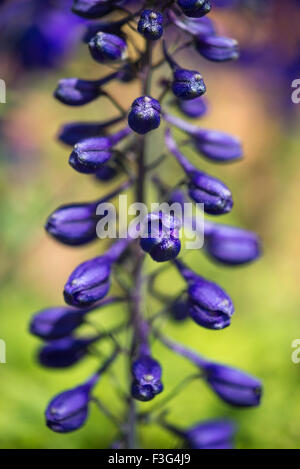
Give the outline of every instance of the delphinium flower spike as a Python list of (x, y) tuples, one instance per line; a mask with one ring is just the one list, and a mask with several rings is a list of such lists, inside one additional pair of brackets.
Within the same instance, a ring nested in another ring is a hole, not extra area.
[[(97, 208), (127, 190), (133, 190), (133, 200), (145, 208), (152, 180), (160, 202), (177, 203), (184, 217), (186, 199), (184, 184), (191, 200), (202, 205), (204, 212), (214, 215), (223, 215), (231, 211), (233, 204), (231, 192), (224, 183), (191, 164), (169, 129), (174, 126), (185, 134), (183, 145), (189, 145), (201, 155), (214, 162), (232, 162), (242, 157), (242, 146), (239, 139), (223, 132), (202, 128), (189, 121), (205, 115), (207, 108), (205, 78), (205, 63), (200, 56), (212, 61), (221, 62), (237, 58), (238, 46), (234, 40), (217, 34), (217, 25), (207, 16), (212, 6), (208, 0), (172, 0), (167, 2), (110, 0), (74, 0), (72, 10), (78, 17), (96, 20), (88, 23), (82, 39), (95, 71), (103, 64), (113, 70), (98, 79), (63, 78), (54, 93), (58, 100), (70, 106), (83, 106), (102, 96), (106, 96), (118, 113), (107, 119), (102, 115), (94, 122), (78, 120), (63, 125), (58, 134), (59, 141), (72, 148), (68, 163), (79, 173), (93, 176), (94, 183), (107, 184), (122, 176), (117, 188), (91, 202), (62, 205), (48, 217), (46, 231), (58, 241), (69, 246), (84, 246), (97, 239), (99, 217)], [(91, 400), (98, 402), (98, 408), (119, 427), (114, 448), (139, 449), (137, 425), (156, 423), (179, 437), (184, 447), (199, 449), (220, 449), (232, 447), (233, 423), (219, 419), (203, 422), (195, 406), (195, 424), (185, 428), (179, 423), (173, 424), (164, 410), (157, 415), (156, 409), (170, 403), (170, 391), (145, 412), (144, 401), (150, 401), (170, 386), (167, 381), (162, 384), (163, 356), (157, 356), (153, 344), (154, 337), (176, 353), (188, 359), (197, 369), (196, 380), (202, 379), (224, 402), (237, 407), (249, 407), (259, 405), (262, 385), (259, 380), (239, 370), (210, 360), (165, 335), (157, 325), (158, 318), (193, 321), (204, 328), (219, 331), (229, 326), (234, 312), (233, 301), (221, 286), (190, 269), (185, 258), (189, 254), (182, 249), (181, 227), (185, 225), (172, 210), (166, 211), (160, 208), (148, 211), (132, 226), (121, 227), (106, 252), (84, 262), (74, 269), (64, 287), (63, 296), (67, 305), (44, 309), (34, 316), (30, 325), (31, 333), (44, 341), (38, 352), (38, 359), (41, 365), (52, 368), (68, 368), (92, 357), (98, 360), (103, 340), (111, 341), (116, 348), (112, 354), (93, 376), (79, 385), (56, 396), (46, 410), (46, 423), (53, 431), (65, 433), (79, 429), (86, 423)], [(204, 252), (221, 266), (246, 264), (258, 258), (261, 252), (260, 240), (256, 234), (244, 229), (204, 220)], [(96, 383), (118, 355), (126, 356), (128, 374), (127, 391), (114, 378), (123, 408), (119, 421), (93, 394)], [(163, 269), (176, 267), (187, 287), (173, 295), (155, 290), (154, 284)], [(158, 176), (161, 162), (176, 158), (184, 173), (184, 182), (176, 182), (171, 174), (167, 186)], [(104, 314), (108, 309), (118, 322), (107, 331), (90, 320), (90, 315)], [(184, 52), (193, 50), (198, 61), (192, 71), (184, 65)], [(163, 309), (147, 314), (150, 296), (163, 305)], [(125, 106), (128, 83), (133, 91), (135, 83), (140, 86)], [(165, 135), (165, 149), (155, 150), (161, 145), (154, 142), (161, 134)], [(162, 75), (153, 81), (153, 73), (159, 75), (163, 63), (170, 76)], [(178, 386), (184, 390), (189, 379), (183, 377)], [(82, 325), (94, 331), (81, 333)], [(122, 313), (127, 313), (126, 320), (117, 320)], [(153, 266), (153, 271), (147, 272), (148, 260)], [(189, 227), (197, 226), (192, 215)], [(174, 57), (181, 51), (180, 65)], [(147, 175), (154, 170), (156, 174), (152, 179)], [(157, 263), (163, 263), (163, 267), (157, 270)], [(181, 251), (185, 259), (177, 259)], [(195, 333), (202, 332), (195, 324)], [(178, 111), (184, 118), (174, 115)], [(111, 93), (112, 82), (116, 86)], [(152, 83), (158, 83), (159, 91)]]

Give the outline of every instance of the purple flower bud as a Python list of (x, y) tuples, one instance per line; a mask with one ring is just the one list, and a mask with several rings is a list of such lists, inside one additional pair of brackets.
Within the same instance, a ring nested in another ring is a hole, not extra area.
[(73, 271), (66, 284), (64, 290), (64, 297), (66, 302), (72, 306), (81, 307), (85, 307), (91, 305), (104, 297), (108, 293), (110, 286), (110, 282), (111, 262), (105, 256), (101, 256), (82, 263)]
[(216, 215), (221, 215), (230, 212), (233, 206), (233, 202), (231, 192), (225, 184), (219, 180), (205, 173), (195, 170), (188, 173), (190, 178), (189, 189), (189, 196), (197, 203), (204, 203), (204, 211), (209, 214)]
[(251, 407), (259, 405), (262, 392), (262, 386), (260, 381), (256, 378), (249, 375), (244, 372), (229, 366), (213, 363), (207, 363), (204, 368), (207, 382), (208, 382), (216, 394), (223, 400), (229, 404), (240, 407)]
[(58, 137), (59, 140), (69, 146), (73, 146), (82, 140), (89, 138), (98, 136), (102, 136), (103, 132), (109, 127), (119, 122), (122, 118), (118, 117), (107, 121), (99, 122), (74, 122), (68, 123), (62, 126), (59, 132)]
[(128, 136), (132, 131), (127, 127), (108, 137), (94, 137), (83, 140), (75, 144), (74, 149), (69, 158), (69, 164), (77, 171), (81, 173), (90, 174), (95, 173), (101, 166), (112, 158), (112, 147)]
[(127, 239), (121, 239), (113, 244), (111, 248), (107, 251), (105, 255), (97, 257), (82, 263), (76, 268), (70, 276), (64, 288), (64, 296), (65, 300), (69, 305), (77, 307), (87, 307), (102, 299), (108, 293), (110, 286), (110, 276), (112, 263), (116, 261), (127, 247), (129, 240)]
[(89, 310), (79, 310), (69, 307), (63, 306), (61, 307), (54, 307), (45, 309), (34, 315), (31, 321), (30, 328), (31, 333), (45, 340), (52, 340), (59, 339), (68, 335), (75, 329), (83, 323), (84, 317)]
[(192, 100), (198, 97), (203, 95), (206, 91), (206, 87), (204, 83), (203, 79), (200, 73), (196, 71), (187, 70), (179, 68), (176, 68), (173, 75), (172, 90), (175, 96), (183, 100)]
[[(210, 362), (205, 359), (200, 355), (192, 350), (166, 337), (159, 334), (160, 338), (165, 345), (176, 353), (186, 358), (198, 367), (204, 373), (204, 377), (206, 381), (218, 396), (226, 402), (234, 406), (241, 407), (250, 407), (259, 405), (262, 393), (262, 384), (258, 379), (244, 372), (226, 365)], [(185, 269), (187, 276), (196, 276), (189, 269)]]
[(198, 129), (197, 133), (194, 134), (193, 137), (194, 144), (198, 151), (208, 158), (215, 161), (230, 161), (238, 159), (243, 156), (243, 151), (240, 140), (233, 136), (223, 132), (211, 130), (202, 129)]
[(195, 44), (196, 44), (196, 50), (204, 57), (209, 60), (218, 62), (222, 62), (236, 59), (239, 57), (239, 53), (238, 44), (236, 40), (230, 38), (213, 35), (204, 36), (206, 35), (197, 37)]
[(89, 404), (91, 397), (90, 395), (92, 390), (99, 378), (114, 361), (118, 354), (118, 350), (115, 350), (113, 354), (106, 361), (96, 373), (87, 381), (83, 384), (72, 389), (62, 392), (53, 398), (48, 405), (45, 413), (47, 426), (53, 431), (61, 433), (65, 433), (77, 430), (83, 426), (87, 419), (89, 411)]
[(113, 10), (115, 5), (117, 2), (114, 0), (74, 0), (72, 11), (78, 15), (85, 18), (99, 18), (109, 13)]
[(256, 260), (261, 254), (261, 245), (259, 237), (253, 232), (232, 226), (220, 225), (214, 224), (208, 235), (205, 236), (205, 250), (214, 260), (227, 265), (242, 265)]
[(117, 189), (101, 199), (97, 201), (89, 203), (83, 203), (63, 205), (54, 211), (47, 220), (45, 228), (47, 232), (57, 240), (62, 243), (73, 246), (80, 246), (89, 243), (97, 238), (96, 226), (101, 217), (96, 215), (97, 206), (110, 200), (121, 192), (129, 187), (130, 183), (126, 182)]
[(232, 422), (223, 420), (212, 420), (200, 423), (186, 430), (180, 429), (163, 421), (163, 427), (174, 433), (184, 440), (187, 447), (191, 449), (233, 449), (233, 439), (235, 431), (235, 428)]
[(48, 427), (55, 432), (64, 433), (75, 431), (83, 426), (87, 419), (89, 411), (88, 405), (90, 400), (90, 386), (85, 384), (59, 394), (52, 399), (46, 410), (46, 422)]
[(81, 338), (67, 337), (52, 341), (41, 347), (38, 353), (38, 359), (41, 365), (52, 368), (64, 368), (69, 367), (77, 363), (86, 356), (89, 346), (100, 338), (99, 337), (85, 338)]
[(207, 110), (207, 104), (206, 100), (202, 97), (199, 97), (192, 100), (184, 100), (178, 99), (176, 102), (180, 110), (187, 116), (191, 118), (199, 118), (206, 114)]
[(207, 0), (177, 0), (179, 5), (186, 16), (194, 18), (199, 18), (205, 15), (210, 12), (211, 8), (211, 3)]
[(214, 24), (211, 19), (207, 17), (199, 18), (191, 18), (184, 16), (178, 17), (172, 10), (168, 10), (168, 15), (173, 23), (179, 28), (184, 31), (194, 36), (211, 35), (216, 34), (216, 30)]
[(185, 100), (191, 100), (203, 95), (207, 91), (203, 80), (201, 74), (197, 71), (182, 69), (175, 61), (172, 57), (167, 50), (166, 44), (167, 43), (163, 42), (163, 50), (165, 57), (171, 68), (173, 72), (172, 90), (175, 96), (180, 99)]
[(46, 308), (33, 316), (30, 325), (30, 332), (36, 336), (48, 341), (59, 339), (68, 336), (78, 327), (83, 323), (86, 315), (94, 310), (116, 302), (121, 300), (117, 297), (111, 297), (100, 302), (93, 308), (79, 309), (73, 308), (66, 306)]
[(178, 256), (181, 248), (181, 243), (179, 237), (179, 232), (180, 224), (174, 217), (174, 216), (162, 213), (150, 213), (144, 223), (143, 236), (140, 241), (141, 248), (146, 252), (149, 253), (153, 260), (157, 262), (162, 262), (174, 259)]
[(183, 277), (188, 283), (189, 313), (196, 323), (209, 329), (219, 330), (229, 326), (234, 310), (234, 306), (231, 299), (225, 291), (220, 287), (218, 285), (199, 276), (189, 269), (180, 261), (175, 261), (176, 266)]
[(231, 321), (231, 318), (234, 312), (234, 306), (231, 299), (223, 289), (216, 284), (200, 277), (198, 277), (194, 283), (190, 284), (188, 289), (189, 301), (189, 313), (193, 320), (198, 324), (209, 329), (218, 330), (223, 329), (229, 326)]
[(91, 102), (100, 96), (101, 92), (100, 88), (97, 82), (93, 81), (83, 80), (75, 78), (68, 78), (66, 79), (61, 79), (58, 84), (58, 86), (54, 94), (55, 98), (67, 105), (76, 106), (80, 106)]
[(89, 103), (99, 97), (102, 93), (101, 87), (106, 84), (117, 78), (119, 74), (117, 71), (98, 80), (84, 80), (75, 78), (71, 78), (61, 79), (55, 92), (54, 95), (58, 100), (65, 104), (73, 106), (80, 106)]
[(226, 133), (212, 130), (203, 129), (198, 127), (175, 116), (165, 113), (164, 118), (166, 121), (185, 132), (191, 137), (194, 144), (198, 151), (209, 159), (222, 162), (234, 160), (242, 157), (243, 153), (241, 143), (239, 139)]
[(185, 439), (188, 445), (192, 449), (233, 449), (233, 439), (235, 431), (235, 427), (232, 422), (223, 420), (212, 420), (204, 423), (201, 423), (185, 431), (184, 434)]
[(189, 179), (189, 196), (197, 203), (203, 203), (205, 212), (210, 214), (217, 215), (227, 213), (232, 209), (233, 203), (230, 191), (224, 183), (217, 179), (207, 174), (196, 169), (179, 150), (174, 139), (173, 138), (169, 129), (167, 129), (165, 136), (166, 145), (169, 150), (175, 157), (184, 170)]
[(78, 246), (83, 245), (94, 240), (97, 236), (96, 231), (96, 226), (98, 218), (96, 216), (96, 211), (97, 203), (90, 203), (88, 204), (77, 204), (63, 205), (53, 212), (48, 219), (45, 227), (46, 231), (56, 239), (61, 242), (68, 245)]
[(92, 174), (96, 172), (99, 167), (111, 159), (113, 154), (112, 149), (111, 151), (112, 146), (108, 137), (92, 137), (84, 140), (75, 144), (74, 149), (71, 154), (69, 159), (69, 163), (73, 169), (81, 173), (88, 174)]
[(142, 11), (140, 19), (138, 25), (138, 30), (140, 34), (144, 36), (148, 40), (157, 40), (161, 38), (163, 34), (163, 17), (160, 13), (150, 9)]
[(130, 128), (139, 134), (145, 134), (159, 127), (160, 123), (161, 107), (159, 102), (155, 99), (151, 97), (147, 96), (143, 96), (136, 99), (132, 104), (128, 117), (128, 121)]
[(126, 57), (127, 53), (127, 46), (125, 41), (120, 37), (116, 35), (102, 32), (98, 32), (89, 42), (89, 49), (92, 56), (97, 62), (104, 64), (109, 62), (122, 60)]
[(133, 362), (132, 367), (132, 374), (133, 378), (132, 389), (132, 394), (135, 399), (142, 401), (147, 401), (151, 400), (158, 394), (162, 392), (163, 386), (161, 382), (161, 378), (162, 372), (160, 364), (154, 359), (147, 355), (140, 355), (137, 360)]

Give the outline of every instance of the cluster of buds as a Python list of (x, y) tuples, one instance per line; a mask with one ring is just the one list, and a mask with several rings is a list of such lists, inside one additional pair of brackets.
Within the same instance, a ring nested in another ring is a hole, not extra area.
[[(147, 162), (148, 134), (163, 126), (166, 152), (175, 157), (183, 171), (183, 181), (179, 189), (166, 184), (157, 174), (152, 175), (153, 186), (160, 201), (184, 203), (187, 197), (203, 206), (204, 212), (219, 217), (231, 211), (233, 206), (232, 193), (224, 182), (192, 165), (173, 136), (172, 128), (185, 135), (184, 144), (195, 150), (196, 154), (212, 162), (233, 162), (243, 157), (240, 139), (220, 131), (203, 128), (177, 116), (177, 112), (187, 119), (197, 119), (205, 115), (207, 109), (205, 81), (200, 71), (187, 69), (174, 58), (180, 51), (187, 50), (217, 63), (238, 58), (238, 46), (236, 40), (218, 35), (215, 23), (207, 16), (214, 4), (207, 0), (146, 1), (118, 0), (74, 0), (72, 12), (88, 21), (83, 39), (97, 68), (99, 64), (114, 66), (114, 72), (96, 80), (69, 78), (61, 79), (54, 94), (63, 105), (80, 106), (104, 97), (110, 100), (118, 112), (117, 117), (101, 122), (74, 122), (64, 125), (59, 134), (59, 140), (72, 147), (69, 162), (71, 167), (84, 175), (92, 175), (102, 184), (121, 178), (125, 178), (114, 191), (101, 200), (61, 206), (51, 214), (46, 223), (46, 231), (58, 241), (69, 246), (82, 246), (96, 240), (97, 206), (134, 186), (136, 202), (146, 203), (147, 173), (155, 171), (163, 159), (158, 156)], [(120, 392), (124, 399), (124, 419), (120, 422), (109, 409), (99, 406), (116, 423), (118, 447), (138, 448), (135, 428), (140, 422), (157, 424), (181, 438), (183, 444), (195, 449), (232, 447), (234, 427), (230, 421), (218, 420), (197, 423), (186, 429), (171, 423), (164, 408), (175, 394), (168, 391), (168, 383), (162, 384), (162, 366), (152, 353), (150, 340), (154, 337), (175, 353), (188, 359), (198, 370), (195, 379), (204, 380), (216, 396), (231, 406), (250, 407), (259, 405), (262, 389), (260, 380), (230, 366), (213, 362), (166, 336), (156, 325), (157, 318), (164, 316), (180, 321), (189, 318), (199, 326), (215, 331), (229, 327), (234, 313), (234, 305), (228, 293), (214, 282), (193, 271), (181, 259), (180, 222), (176, 217), (153, 211), (145, 220), (142, 237), (138, 242), (129, 235), (114, 242), (104, 254), (81, 263), (71, 274), (64, 287), (63, 296), (67, 305), (44, 309), (33, 317), (29, 330), (45, 342), (37, 354), (41, 365), (54, 368), (69, 367), (93, 354), (96, 344), (105, 339), (112, 343), (111, 354), (93, 375), (81, 384), (54, 397), (46, 409), (46, 424), (55, 432), (69, 432), (81, 428), (87, 420), (90, 401), (97, 401), (94, 392), (96, 382), (121, 354), (127, 357), (130, 370), (127, 392)], [(204, 250), (210, 259), (225, 266), (236, 266), (252, 262), (260, 256), (260, 240), (256, 234), (239, 228), (204, 220)], [(162, 310), (149, 317), (146, 313), (146, 290), (157, 299), (159, 295), (152, 287), (162, 269), (150, 274), (145, 271), (144, 260), (148, 254), (154, 261), (177, 269), (187, 288), (175, 298), (159, 297), (165, 305)], [(128, 320), (111, 330), (86, 337), (76, 333), (82, 324), (88, 324), (89, 315), (117, 302), (128, 307)], [(129, 82), (141, 83), (140, 94), (126, 110), (106, 88), (115, 80), (123, 88)], [(169, 78), (159, 76), (159, 95), (153, 98), (152, 77), (165, 63), (170, 73)], [(140, 411), (136, 401), (150, 401), (167, 389), (167, 395), (146, 413)], [(122, 290), (121, 296), (108, 296), (113, 278)], [(130, 329), (131, 335), (130, 343), (123, 346), (119, 335)], [(168, 103), (165, 96), (173, 96)], [(116, 125), (120, 125), (119, 129), (111, 130)]]

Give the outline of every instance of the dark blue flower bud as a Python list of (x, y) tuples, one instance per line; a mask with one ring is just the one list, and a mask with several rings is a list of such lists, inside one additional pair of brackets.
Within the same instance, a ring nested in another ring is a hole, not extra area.
[(117, 2), (114, 0), (74, 0), (72, 11), (78, 15), (85, 18), (99, 18), (109, 13), (113, 10), (115, 5)]
[(141, 248), (146, 252), (150, 254), (153, 260), (157, 262), (162, 262), (174, 259), (178, 256), (181, 248), (181, 244), (179, 236), (180, 223), (174, 216), (162, 213), (150, 213), (144, 223), (143, 232), (140, 242)]
[(211, 3), (207, 0), (178, 0), (178, 4), (181, 8), (184, 14), (189, 17), (195, 18), (199, 18), (205, 15), (210, 12), (211, 8)]
[(144, 36), (148, 40), (157, 40), (161, 38), (163, 34), (163, 17), (160, 13), (150, 9), (142, 11), (140, 19), (138, 25), (138, 30), (140, 34)]
[(188, 293), (189, 313), (196, 323), (206, 328), (215, 330), (222, 329), (230, 325), (231, 318), (234, 312), (234, 306), (231, 299), (225, 291), (220, 287), (218, 285), (199, 276), (189, 269), (180, 261), (176, 260), (175, 264), (182, 276), (188, 283)]
[(48, 341), (59, 339), (68, 336), (78, 327), (83, 323), (86, 315), (94, 310), (94, 308), (99, 308), (104, 307), (121, 300), (117, 297), (111, 297), (100, 302), (93, 308), (79, 309), (73, 308), (66, 306), (46, 308), (33, 316), (30, 325), (30, 332), (36, 336)]
[(259, 405), (262, 393), (262, 387), (261, 383), (258, 379), (239, 370), (229, 366), (213, 363), (209, 363), (205, 365), (204, 370), (206, 375), (206, 379), (216, 394), (223, 400), (229, 404), (240, 407), (250, 407)]
[(110, 276), (112, 263), (116, 261), (127, 247), (129, 240), (127, 239), (121, 239), (113, 244), (106, 254), (84, 262), (77, 267), (70, 276), (64, 288), (64, 297), (66, 302), (72, 306), (79, 307), (87, 307), (102, 299), (108, 293), (110, 286)]
[(165, 57), (171, 68), (173, 72), (172, 90), (175, 96), (180, 99), (185, 100), (191, 100), (201, 96), (206, 92), (206, 87), (202, 78), (201, 74), (197, 71), (182, 69), (175, 61), (168, 52), (165, 42), (163, 44), (163, 50)]
[(58, 86), (54, 94), (55, 98), (65, 104), (73, 106), (80, 106), (91, 102), (100, 96), (101, 90), (97, 82), (93, 81), (83, 80), (75, 78), (69, 78), (65, 79), (61, 79), (58, 84)]
[(79, 338), (67, 337), (52, 341), (41, 347), (38, 353), (38, 360), (43, 366), (53, 368), (64, 368), (69, 367), (77, 363), (86, 356), (89, 346), (97, 341), (100, 337), (87, 338)]
[(217, 161), (224, 162), (238, 159), (242, 157), (243, 151), (241, 143), (239, 139), (233, 136), (223, 132), (204, 129), (198, 127), (175, 116), (168, 114), (164, 114), (164, 119), (171, 124), (174, 125), (188, 134), (192, 139), (192, 141), (199, 152), (208, 158)]
[(208, 235), (205, 235), (205, 251), (215, 260), (227, 265), (242, 265), (256, 260), (261, 254), (261, 245), (260, 240), (256, 233), (232, 226), (220, 225), (214, 224)]
[(88, 405), (90, 400), (90, 386), (85, 384), (59, 394), (52, 399), (46, 410), (46, 422), (48, 427), (55, 432), (66, 433), (74, 431), (82, 427), (85, 423), (87, 419), (89, 411)]
[(199, 118), (206, 114), (207, 110), (207, 104), (206, 100), (202, 97), (198, 97), (198, 98), (191, 100), (184, 100), (178, 99), (176, 102), (180, 110), (187, 116), (193, 118)]
[(56, 239), (61, 242), (68, 245), (77, 246), (83, 245), (97, 238), (96, 229), (96, 225), (98, 218), (96, 216), (96, 211), (97, 203), (91, 203), (89, 204), (75, 204), (63, 205), (53, 212), (48, 219), (45, 227), (46, 231)]
[(125, 59), (127, 54), (127, 46), (125, 41), (120, 37), (116, 35), (102, 32), (99, 32), (90, 40), (89, 45), (89, 49), (92, 56), (97, 62), (102, 63), (108, 63), (113, 61), (117, 61)]
[(193, 135), (193, 142), (197, 150), (202, 154), (208, 158), (215, 161), (230, 161), (238, 159), (243, 156), (243, 151), (240, 140), (233, 136), (223, 132), (211, 130), (202, 129), (198, 129), (198, 132)]
[(30, 332), (39, 337), (46, 340), (52, 340), (59, 339), (68, 335), (83, 323), (85, 314), (90, 310), (78, 310), (74, 308), (63, 306), (57, 307), (48, 308), (39, 312), (32, 318), (30, 326)]
[(69, 163), (73, 169), (81, 173), (88, 174), (92, 174), (96, 172), (99, 167), (111, 159), (113, 154), (109, 138), (103, 137), (93, 137), (82, 141), (75, 144), (74, 149), (71, 154), (69, 159)]
[(184, 440), (186, 447), (192, 449), (233, 449), (233, 439), (235, 431), (235, 428), (232, 422), (223, 420), (211, 420), (206, 422), (202, 422), (187, 429), (180, 429), (163, 421), (162, 423), (163, 427), (172, 432)]
[(161, 378), (162, 372), (160, 364), (155, 360), (151, 357), (147, 355), (140, 355), (137, 360), (133, 362), (132, 369), (133, 382), (132, 385), (132, 394), (135, 399), (142, 401), (147, 401), (151, 400), (158, 394), (162, 392), (163, 386), (161, 382)]
[(72, 389), (62, 392), (53, 398), (48, 405), (45, 413), (47, 426), (53, 431), (61, 433), (65, 433), (77, 430), (83, 426), (87, 419), (89, 411), (89, 403), (91, 399), (91, 393), (100, 376), (101, 376), (112, 363), (118, 355), (118, 351), (116, 349), (113, 354), (108, 358), (97, 372), (88, 380), (83, 384)]
[(160, 123), (161, 109), (160, 103), (155, 99), (151, 97), (147, 96), (143, 96), (138, 98), (133, 102), (129, 113), (128, 120), (129, 125), (131, 129), (140, 134), (144, 134), (159, 127)]
[(75, 144), (74, 149), (69, 158), (69, 163), (77, 172), (88, 174), (94, 174), (101, 166), (112, 158), (112, 147), (130, 134), (131, 130), (127, 127), (116, 133), (107, 137), (95, 137), (83, 140)]
[(80, 106), (91, 102), (100, 96), (102, 93), (101, 87), (110, 82), (119, 76), (119, 72), (114, 72), (98, 80), (84, 80), (75, 78), (71, 78), (61, 79), (55, 92), (54, 95), (58, 100), (65, 104), (73, 106)]
[(184, 170), (189, 179), (189, 195), (195, 202), (204, 204), (204, 212), (215, 215), (219, 215), (227, 213), (232, 209), (233, 203), (231, 193), (227, 186), (219, 180), (207, 174), (196, 169), (179, 150), (174, 139), (173, 138), (169, 129), (167, 129), (165, 136), (166, 145), (169, 150), (176, 158)]
[(204, 57), (209, 60), (218, 62), (222, 62), (236, 59), (239, 57), (239, 53), (238, 44), (236, 40), (230, 38), (213, 35), (204, 36), (206, 35), (197, 37), (195, 44), (197, 51)]
[(232, 316), (234, 312), (234, 306), (231, 299), (225, 291), (216, 284), (200, 277), (198, 277), (196, 281), (190, 284), (188, 289), (189, 301), (189, 313), (193, 320), (198, 324), (209, 329), (219, 330), (228, 327), (230, 324)]
[(231, 192), (225, 184), (219, 180), (205, 173), (195, 170), (188, 173), (190, 178), (189, 189), (189, 197), (197, 203), (203, 203), (205, 212), (212, 215), (220, 215), (225, 214), (231, 211), (233, 206), (233, 202)]
[(99, 200), (94, 202), (63, 205), (54, 211), (47, 220), (45, 228), (47, 232), (57, 240), (65, 244), (73, 246), (80, 246), (89, 243), (97, 238), (96, 226), (101, 217), (96, 215), (97, 206), (110, 200), (130, 186), (127, 182), (111, 193)]
[(72, 306), (81, 307), (85, 307), (91, 305), (104, 297), (108, 293), (110, 286), (110, 281), (111, 263), (105, 256), (101, 256), (82, 263), (74, 270), (64, 288), (64, 297), (66, 302)]
[(68, 123), (62, 126), (59, 132), (58, 137), (59, 140), (69, 146), (73, 146), (80, 141), (89, 138), (98, 136), (103, 136), (103, 132), (109, 127), (119, 122), (122, 118), (118, 117), (107, 121), (99, 122), (74, 122)]
[(235, 432), (235, 427), (232, 422), (223, 420), (212, 420), (204, 423), (201, 423), (189, 429), (184, 432), (184, 437), (187, 444), (191, 449), (233, 449), (233, 439)]
[(199, 18), (191, 18), (184, 16), (177, 16), (175, 12), (169, 9), (168, 14), (170, 18), (171, 22), (175, 24), (179, 28), (188, 33), (194, 36), (211, 35), (216, 34), (216, 29), (211, 19), (207, 17)]
[(173, 75), (172, 90), (175, 96), (183, 100), (192, 100), (198, 97), (203, 95), (206, 91), (206, 87), (204, 83), (203, 79), (200, 73), (196, 71), (187, 70), (179, 68), (176, 68)]
[[(234, 406), (241, 407), (250, 407), (259, 405), (262, 393), (262, 384), (258, 379), (240, 370), (226, 365), (210, 362), (197, 353), (181, 344), (170, 339), (156, 332), (163, 343), (177, 354), (186, 358), (198, 367), (204, 373), (204, 377), (206, 381), (217, 395), (226, 402)], [(186, 275), (192, 277), (196, 275), (185, 267)], [(175, 264), (179, 264), (177, 260)]]

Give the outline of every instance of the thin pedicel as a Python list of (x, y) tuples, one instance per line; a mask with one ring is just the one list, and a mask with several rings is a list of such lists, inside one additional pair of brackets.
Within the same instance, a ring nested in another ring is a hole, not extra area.
[[(256, 378), (230, 366), (214, 362), (165, 335), (156, 325), (159, 318), (168, 317), (175, 321), (192, 320), (199, 326), (216, 332), (228, 327), (234, 317), (234, 305), (228, 293), (211, 279), (206, 279), (188, 267), (187, 260), (178, 259), (182, 248), (179, 236), (180, 227), (175, 217), (161, 213), (150, 213), (146, 221), (146, 236), (136, 241), (129, 237), (114, 241), (104, 254), (82, 262), (71, 274), (65, 285), (63, 294), (66, 305), (43, 309), (32, 318), (30, 332), (45, 341), (37, 355), (42, 366), (54, 368), (67, 368), (93, 356), (99, 359), (98, 344), (105, 340), (111, 342), (111, 353), (91, 378), (69, 390), (60, 393), (52, 399), (46, 410), (46, 423), (52, 431), (64, 433), (77, 430), (86, 423), (91, 401), (117, 426), (116, 442), (111, 447), (126, 448), (139, 448), (139, 426), (155, 423), (180, 438), (184, 446), (197, 449), (220, 449), (232, 447), (235, 428), (232, 422), (218, 419), (205, 422), (193, 421), (188, 429), (167, 419), (166, 408), (177, 395), (176, 389), (183, 390), (192, 379), (203, 380), (216, 396), (226, 404), (237, 407), (251, 407), (259, 405), (262, 392), (261, 382)], [(45, 226), (48, 233), (59, 242), (72, 246), (86, 245), (96, 239), (96, 205), (134, 187), (135, 202), (146, 203), (149, 184), (153, 184), (160, 202), (178, 202), (184, 207), (187, 192), (192, 201), (203, 203), (205, 212), (219, 217), (229, 212), (233, 205), (231, 192), (224, 183), (191, 164), (172, 134), (171, 126), (179, 129), (187, 139), (184, 143), (194, 149), (200, 156), (217, 163), (231, 162), (241, 158), (244, 153), (239, 139), (224, 132), (202, 128), (186, 120), (204, 116), (207, 110), (205, 76), (205, 67), (201, 61), (190, 71), (174, 57), (175, 53), (190, 48), (209, 61), (220, 62), (237, 59), (238, 46), (235, 40), (218, 35), (216, 26), (207, 16), (214, 3), (206, 0), (179, 0), (138, 2), (111, 0), (74, 0), (72, 10), (77, 16), (97, 21), (88, 24), (83, 40), (97, 68), (101, 62), (115, 70), (96, 80), (81, 78), (65, 78), (59, 81), (54, 96), (65, 105), (81, 107), (105, 95), (116, 108), (116, 117), (98, 122), (72, 122), (63, 126), (59, 134), (60, 141), (73, 148), (69, 158), (70, 166), (85, 177), (92, 175), (103, 183), (123, 178), (116, 189), (99, 201), (62, 205), (50, 215)], [(255, 233), (211, 221), (204, 221), (205, 251), (211, 259), (224, 266), (237, 266), (256, 260), (261, 252), (260, 241)], [(111, 366), (120, 355), (125, 355), (128, 363), (128, 384), (125, 392), (118, 380), (113, 379), (123, 403), (123, 414), (120, 420), (95, 394), (95, 385), (104, 373), (112, 374)], [(153, 355), (151, 343), (154, 337), (176, 354), (188, 359), (198, 370), (197, 375), (185, 377), (172, 392), (165, 380), (160, 357)], [(149, 133), (164, 125), (165, 146), (171, 157), (175, 157), (182, 169), (184, 178), (180, 188), (166, 185), (154, 172), (165, 159), (165, 154), (156, 155), (149, 161)], [(155, 292), (154, 282), (163, 270), (175, 267), (187, 286), (173, 297)], [(120, 87), (132, 82), (140, 84), (140, 94), (125, 109), (108, 90), (112, 81), (117, 81)], [(106, 306), (127, 313), (128, 317), (109, 330), (100, 330), (90, 318), (94, 314), (105, 314)], [(159, 76), (161, 89), (156, 95), (152, 86), (154, 72), (158, 76), (163, 63), (168, 65), (170, 78)], [(163, 310), (146, 315), (147, 298), (150, 294), (163, 304)], [(165, 265), (150, 275), (145, 268), (145, 258), (148, 254), (156, 262)], [(165, 396), (143, 412), (143, 401), (151, 401), (166, 390)], [(79, 329), (82, 325), (94, 327), (93, 333), (82, 335)], [(108, 297), (111, 286), (116, 284), (123, 293)], [(131, 342), (123, 344), (129, 330)], [(151, 221), (157, 222), (157, 229), (152, 231)], [(181, 111), (183, 118), (173, 114)]]

